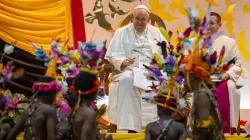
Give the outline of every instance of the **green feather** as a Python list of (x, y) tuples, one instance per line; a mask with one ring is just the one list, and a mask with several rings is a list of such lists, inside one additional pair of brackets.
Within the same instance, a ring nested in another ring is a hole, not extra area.
[(167, 41), (171, 41), (169, 39), (169, 35), (167, 31), (162, 27), (159, 28), (161, 33), (165, 38)]

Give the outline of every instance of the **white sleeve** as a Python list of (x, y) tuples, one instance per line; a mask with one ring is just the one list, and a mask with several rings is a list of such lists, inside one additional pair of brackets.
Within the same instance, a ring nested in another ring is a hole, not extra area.
[(122, 39), (123, 37), (122, 32), (118, 30), (119, 31), (116, 31), (112, 39), (108, 48), (107, 47), (107, 51), (105, 57), (110, 63), (114, 65), (115, 69), (121, 71), (121, 66), (124, 59), (125, 61), (126, 57), (124, 47), (123, 42), (122, 44)]
[(231, 59), (236, 58), (236, 60), (235, 64), (232, 65), (226, 73), (228, 73), (231, 79), (235, 82), (237, 82), (237, 81), (241, 75), (242, 71), (241, 64), (241, 60), (239, 52), (237, 46), (236, 42), (235, 42), (232, 49), (230, 56), (231, 56)]

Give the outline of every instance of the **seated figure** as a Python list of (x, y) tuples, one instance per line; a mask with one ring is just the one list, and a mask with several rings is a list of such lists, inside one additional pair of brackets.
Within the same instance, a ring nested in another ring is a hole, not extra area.
[(133, 23), (124, 26), (116, 31), (113, 37), (107, 50), (105, 58), (113, 65), (117, 73), (113, 75), (111, 75), (110, 80), (112, 82), (109, 89), (109, 94), (108, 119), (110, 123), (117, 125), (117, 130), (131, 130), (128, 132), (141, 132), (142, 123), (141, 102), (141, 94), (145, 91), (141, 89), (134, 86), (133, 81), (134, 83), (133, 67), (138, 67), (144, 69), (143, 64), (149, 65), (153, 56), (153, 53), (157, 53), (160, 48), (156, 45), (158, 41), (162, 41), (163, 39), (159, 29), (149, 24), (150, 16), (149, 10), (146, 6), (140, 5), (135, 8), (133, 15)]

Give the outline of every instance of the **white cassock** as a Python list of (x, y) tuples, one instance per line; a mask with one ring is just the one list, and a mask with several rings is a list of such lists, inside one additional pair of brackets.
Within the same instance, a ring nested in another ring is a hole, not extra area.
[[(233, 127), (237, 128), (239, 119), (240, 107), (240, 94), (236, 87), (236, 84), (238, 80), (241, 75), (242, 70), (241, 65), (241, 60), (236, 41), (233, 39), (224, 35), (221, 35), (215, 39), (212, 46), (212, 52), (216, 51), (217, 53), (217, 57), (219, 55), (223, 46), (225, 46), (225, 53), (221, 65), (227, 63), (234, 58), (236, 58), (236, 60), (235, 64), (232, 64), (227, 72), (230, 76), (230, 80), (229, 78), (227, 85), (228, 84), (229, 97), (230, 105), (230, 126)], [(193, 38), (192, 41), (195, 41), (195, 38)]]
[(236, 41), (233, 39), (224, 35), (222, 35), (217, 38), (217, 39), (214, 40), (213, 46), (212, 44), (213, 50), (217, 52), (217, 55), (219, 55), (222, 47), (225, 46), (225, 55), (224, 55), (222, 64), (226, 63), (234, 58), (236, 58), (236, 60), (235, 64), (232, 65), (226, 73), (228, 73), (230, 77), (230, 78), (228, 81), (229, 100), (230, 102), (230, 126), (233, 127), (237, 128), (239, 119), (240, 107), (240, 94), (238, 90), (236, 88), (236, 84), (238, 80), (241, 75), (242, 70), (241, 65), (241, 60)]
[[(161, 48), (157, 45), (157, 41), (163, 41), (163, 37), (160, 32), (159, 29), (149, 24), (147, 26), (146, 30), (142, 34), (138, 35), (134, 29), (133, 24), (129, 24), (117, 30), (114, 35), (107, 50), (105, 58), (112, 64), (114, 65), (115, 69), (119, 71), (119, 73), (115, 75), (110, 75), (112, 76), (108, 79), (112, 82), (109, 88), (109, 94), (108, 115), (108, 119), (112, 124), (116, 124), (118, 130), (126, 129), (127, 130), (134, 130), (141, 133), (142, 121), (141, 95), (144, 91), (134, 86), (133, 85), (133, 74), (132, 67), (128, 67), (123, 72), (120, 68), (123, 61), (130, 56), (135, 57), (138, 61), (134, 64), (138, 67), (144, 69), (143, 64), (149, 65), (152, 59), (154, 53), (159, 53)], [(155, 104), (152, 108), (155, 112), (155, 117), (157, 117)]]

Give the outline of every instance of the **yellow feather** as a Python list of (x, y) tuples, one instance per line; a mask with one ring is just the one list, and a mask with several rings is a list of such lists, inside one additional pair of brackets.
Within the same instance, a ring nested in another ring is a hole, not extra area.
[(157, 54), (154, 54), (154, 57), (157, 62), (157, 64), (160, 68), (162, 65), (162, 61), (161, 57)]

